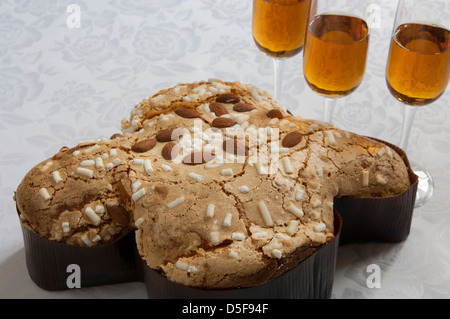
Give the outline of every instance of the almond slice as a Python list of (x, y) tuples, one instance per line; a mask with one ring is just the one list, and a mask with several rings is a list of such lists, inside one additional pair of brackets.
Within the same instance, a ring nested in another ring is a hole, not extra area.
[(123, 206), (119, 205), (115, 206), (107, 206), (106, 209), (108, 213), (112, 220), (114, 220), (118, 225), (122, 226), (126, 226), (129, 224), (130, 220), (130, 216), (128, 212)]
[(171, 142), (171, 143), (166, 144), (162, 150), (162, 155), (165, 160), (170, 161), (172, 160), (178, 156), (180, 151), (180, 146), (175, 143)]
[(233, 119), (229, 118), (217, 118), (215, 119), (214, 119), (211, 125), (216, 128), (226, 128), (234, 126), (236, 123)]
[(162, 143), (167, 142), (169, 142), (177, 140), (183, 135), (183, 130), (181, 129), (177, 129), (173, 128), (171, 129), (161, 130), (161, 131), (157, 133), (156, 138), (157, 141)]
[(237, 112), (247, 112), (251, 111), (255, 109), (255, 107), (249, 104), (245, 103), (237, 103), (233, 108), (234, 111)]
[(274, 119), (274, 118), (283, 119), (284, 117), (280, 110), (274, 109), (270, 111), (266, 114), (269, 118)]
[(294, 131), (287, 134), (284, 138), (282, 142), (282, 146), (287, 148), (291, 148), (296, 146), (297, 145), (302, 141), (303, 137), (303, 135), (299, 132)]
[(189, 108), (182, 108), (180, 109), (175, 110), (175, 111), (176, 114), (183, 118), (191, 119), (194, 118), (200, 118), (201, 116), (201, 114), (197, 111), (195, 109)]
[(131, 147), (131, 149), (133, 152), (140, 153), (144, 153), (149, 151), (154, 148), (157, 142), (158, 141), (154, 138), (150, 138), (152, 139), (141, 140), (143, 141), (138, 142)]
[(209, 107), (212, 113), (213, 111), (217, 117), (219, 117), (223, 115), (228, 114), (226, 107), (221, 104), (216, 102), (212, 102)]
[(240, 102), (240, 98), (233, 94), (231, 94), (227, 93), (229, 94), (224, 94), (220, 95), (216, 98), (216, 102), (220, 103), (235, 104)]

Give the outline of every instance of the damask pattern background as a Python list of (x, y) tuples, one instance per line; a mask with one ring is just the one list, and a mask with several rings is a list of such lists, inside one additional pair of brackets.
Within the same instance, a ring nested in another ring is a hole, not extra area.
[[(34, 285), (27, 274), (20, 226), (13, 199), (14, 191), (23, 177), (33, 166), (51, 156), (64, 146), (74, 146), (81, 141), (107, 137), (119, 131), (121, 118), (127, 118), (134, 104), (164, 88), (183, 82), (199, 81), (211, 78), (255, 84), (263, 89), (272, 90), (272, 61), (254, 46), (251, 32), (252, 0), (78, 0), (0, 0), (0, 298), (128, 298), (146, 298), (144, 284), (133, 283), (53, 293), (43, 291)], [(450, 124), (450, 91), (439, 100), (420, 110), (413, 129), (408, 151), (410, 159), (427, 167), (435, 178), (436, 191), (432, 201), (415, 212), (410, 236), (405, 242), (398, 244), (360, 244), (340, 247), (332, 298), (450, 298)], [(387, 91), (384, 74), (397, 1), (375, 0), (380, 19), (378, 27), (372, 30), (367, 71), (362, 85), (354, 94), (340, 100), (335, 115), (335, 126), (361, 134), (380, 138), (396, 144), (400, 137), (403, 107)], [(282, 102), (297, 115), (321, 120), (322, 116), (322, 99), (310, 90), (303, 77), (301, 64), (303, 56), (299, 55), (287, 61)], [(381, 288), (367, 288), (367, 266), (377, 264), (381, 270)], [(65, 11), (70, 3), (80, 6), (80, 28), (69, 28), (66, 21), (71, 14)]]

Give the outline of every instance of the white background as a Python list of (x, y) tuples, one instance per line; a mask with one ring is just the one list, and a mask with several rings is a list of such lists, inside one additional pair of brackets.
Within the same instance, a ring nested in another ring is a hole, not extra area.
[[(81, 141), (110, 136), (120, 130), (120, 119), (127, 118), (134, 104), (164, 88), (187, 82), (216, 78), (254, 84), (266, 90), (272, 90), (272, 61), (256, 49), (251, 34), (252, 0), (95, 0), (91, 1), (39, 0), (0, 0), (0, 298), (146, 298), (145, 286), (139, 282), (52, 293), (41, 290), (32, 283), (26, 270), (22, 236), (13, 198), (13, 194), (24, 175), (35, 165), (56, 153), (63, 146), (73, 146)], [(432, 202), (415, 211), (410, 236), (405, 242), (398, 244), (362, 244), (340, 247), (332, 298), (450, 298), (450, 107), (450, 91), (441, 98), (432, 105), (420, 109), (414, 125), (408, 151), (410, 159), (427, 167), (435, 177), (436, 189)], [(399, 142), (403, 106), (396, 102), (386, 88), (384, 73), (397, 1), (375, 0), (380, 9), (381, 25), (372, 31), (367, 71), (361, 87), (352, 95), (340, 100), (335, 117), (335, 126), (361, 134), (381, 138), (395, 144)], [(287, 61), (282, 102), (297, 115), (321, 120), (323, 100), (313, 93), (305, 83), (301, 66), (302, 59), (300, 55)], [(381, 289), (368, 289), (366, 267), (375, 263), (381, 267)], [(81, 26), (77, 29), (68, 29), (66, 8), (73, 2), (81, 7)]]

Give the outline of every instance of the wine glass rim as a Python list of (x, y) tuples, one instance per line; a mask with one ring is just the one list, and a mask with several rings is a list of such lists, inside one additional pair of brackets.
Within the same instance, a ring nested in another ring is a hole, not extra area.
[(412, 25), (410, 24), (422, 25), (440, 28), (450, 32), (450, 27), (442, 24), (438, 24), (438, 23), (427, 20), (411, 20), (411, 21), (399, 23), (394, 29), (394, 33), (398, 28), (399, 26), (404, 25)]
[[(268, 3), (272, 5), (279, 6), (296, 6), (301, 4), (302, 3), (308, 1), (306, 0), (302, 0), (304, 1), (288, 4), (275, 3), (273, 0), (261, 0)], [(259, 0), (255, 0), (257, 1)]]
[[(326, 12), (324, 13), (318, 14), (311, 18), (309, 24), (308, 28), (309, 28), (316, 18), (320, 16), (327, 15), (337, 15), (341, 16), (357, 18), (364, 22), (365, 23), (367, 27), (367, 31), (366, 35), (357, 41), (352, 42), (352, 43), (356, 43), (365, 41), (369, 36), (370, 38), (371, 30), (371, 29), (369, 25), (366, 21), (366, 20), (356, 15), (352, 15), (348, 13), (342, 12)], [(328, 43), (340, 45), (345, 45), (349, 43), (333, 42), (335, 41), (321, 40)], [(314, 34), (312, 36), (316, 37)]]
[[(450, 51), (450, 47), (449, 47), (445, 50), (441, 52), (432, 53), (422, 52), (417, 50), (413, 50), (406, 47), (399, 41), (398, 42), (397, 36), (399, 25), (394, 31), (394, 33), (392, 37), (393, 39), (398, 45), (406, 50), (422, 55), (428, 56), (439, 55), (444, 53)], [(446, 30), (450, 32), (445, 26), (439, 25), (435, 23), (424, 22), (418, 21), (414, 21), (416, 22), (409, 22), (401, 24), (402, 25), (412, 25), (410, 24), (425, 25), (440, 28)]]
[(317, 14), (312, 18), (310, 20), (319, 16), (328, 15), (334, 15), (338, 16), (351, 17), (359, 19), (365, 22), (369, 28), (369, 25), (365, 18), (362, 17), (356, 14), (354, 14), (344, 11), (335, 10), (331, 10), (329, 11), (325, 11)]

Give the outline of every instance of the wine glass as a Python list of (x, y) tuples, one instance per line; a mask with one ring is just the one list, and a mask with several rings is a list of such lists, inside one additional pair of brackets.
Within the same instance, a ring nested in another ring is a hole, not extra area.
[[(386, 70), (386, 81), (389, 90), (394, 97), (405, 105), (404, 122), (399, 147), (406, 151), (413, 121), (419, 107), (435, 102), (445, 91), (450, 79), (450, 5), (448, 0), (399, 0)], [(434, 187), (433, 177), (424, 169), (412, 163), (412, 169), (419, 178), (418, 192), (417, 193), (415, 207), (420, 207), (432, 198)]]
[(304, 47), (303, 60), (303, 70), (306, 81), (312, 90), (318, 94), (325, 97), (324, 110), (324, 122), (332, 123), (334, 110), (337, 102), (337, 98), (347, 96), (356, 90), (362, 82), (364, 76), (369, 42), (370, 29), (367, 21), (371, 12), (372, 0), (351, 1), (337, 0), (312, 0), (309, 23)]
[(253, 0), (253, 16), (252, 29), (253, 37), (257, 47), (265, 54), (273, 58), (274, 70), (274, 90), (273, 95), (276, 100), (281, 99), (282, 85), (282, 78), (284, 67), (284, 60), (294, 56), (301, 52), (303, 48), (309, 9), (311, 0)]

